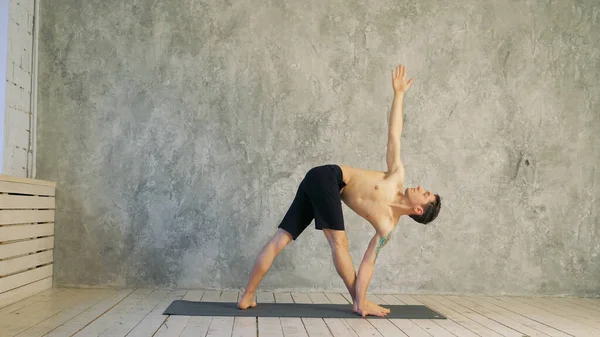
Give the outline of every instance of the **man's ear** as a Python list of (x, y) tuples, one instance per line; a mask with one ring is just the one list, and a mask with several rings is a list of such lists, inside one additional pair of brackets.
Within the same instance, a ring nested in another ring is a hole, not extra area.
[(415, 214), (420, 215), (422, 215), (424, 210), (423, 210), (422, 206), (414, 206), (413, 211), (414, 209)]

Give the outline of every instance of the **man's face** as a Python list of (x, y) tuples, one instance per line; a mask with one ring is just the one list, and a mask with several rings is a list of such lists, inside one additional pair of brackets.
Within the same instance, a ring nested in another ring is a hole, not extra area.
[(436, 200), (434, 193), (430, 191), (423, 189), (420, 185), (416, 188), (407, 188), (405, 191), (405, 195), (413, 206), (423, 206)]

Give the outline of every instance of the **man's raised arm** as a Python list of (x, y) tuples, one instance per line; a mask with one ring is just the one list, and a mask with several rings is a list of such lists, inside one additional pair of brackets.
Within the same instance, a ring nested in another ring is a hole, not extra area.
[(405, 76), (406, 68), (400, 64), (396, 69), (392, 71), (392, 83), (394, 91), (394, 96), (389, 121), (388, 141), (387, 150), (387, 160), (388, 172), (392, 173), (399, 169), (401, 163), (400, 156), (401, 145), (400, 141), (403, 125), (403, 113), (402, 109), (404, 94), (410, 87), (414, 79), (406, 80)]

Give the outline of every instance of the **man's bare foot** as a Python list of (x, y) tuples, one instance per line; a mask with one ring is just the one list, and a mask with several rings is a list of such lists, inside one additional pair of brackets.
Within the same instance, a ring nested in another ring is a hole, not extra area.
[(238, 303), (238, 308), (244, 310), (248, 308), (254, 307), (258, 304), (254, 300), (254, 294), (246, 294), (244, 293), (241, 297)]
[(373, 316), (385, 317), (389, 313), (389, 309), (381, 308), (384, 310), (378, 309), (378, 305), (369, 304), (364, 307), (360, 308), (358, 308), (355, 312), (362, 317)]
[(369, 315), (382, 316), (386, 316), (391, 310), (387, 308), (382, 307), (371, 301), (367, 300), (366, 303), (367, 304), (363, 307), (363, 311), (359, 310), (357, 302), (354, 302), (353, 307), (353, 311), (358, 314), (364, 317)]
[(388, 308), (386, 308), (379, 305), (375, 303), (371, 302), (370, 301), (370, 305), (372, 305), (375, 309), (380, 311), (386, 314), (390, 313), (392, 311)]

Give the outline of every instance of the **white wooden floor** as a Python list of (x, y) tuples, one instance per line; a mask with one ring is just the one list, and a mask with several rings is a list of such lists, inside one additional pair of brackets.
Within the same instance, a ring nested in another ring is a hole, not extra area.
[[(55, 288), (0, 309), (0, 336), (141, 336), (145, 337), (156, 336), (283, 336), (304, 337), (321, 336), (412, 336), (480, 336), (484, 337), (511, 336), (519, 337), (526, 336), (600, 336), (600, 299), (560, 298), (489, 297), (481, 296), (465, 297), (449, 296), (401, 295), (369, 295), (370, 300), (383, 304), (423, 304), (447, 316), (447, 320), (367, 319), (358, 318), (350, 319), (215, 317), (165, 316), (161, 313), (174, 299), (182, 299), (206, 301), (237, 301), (238, 292), (222, 291), (144, 289), (118, 290)], [(333, 293), (258, 293), (256, 302), (339, 303), (348, 303), (346, 295)]]

